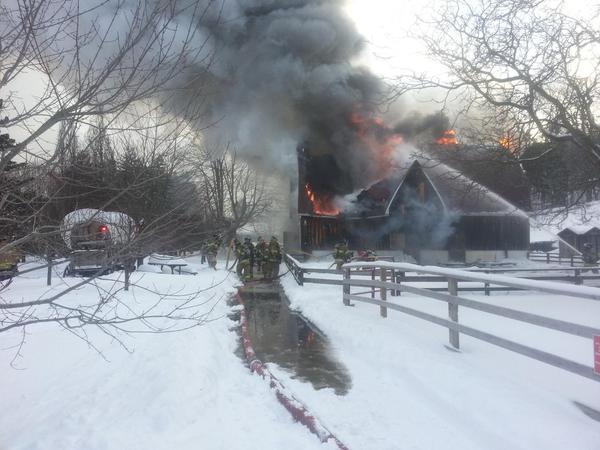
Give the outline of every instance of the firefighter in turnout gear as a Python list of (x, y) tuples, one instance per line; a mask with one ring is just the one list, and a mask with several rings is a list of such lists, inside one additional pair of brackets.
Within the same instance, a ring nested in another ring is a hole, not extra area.
[(246, 282), (252, 280), (253, 276), (252, 269), (252, 265), (254, 254), (254, 250), (253, 245), (250, 238), (245, 238), (244, 243), (239, 245), (238, 250), (235, 252), (238, 253), (238, 264), (236, 272), (242, 281)]
[(267, 253), (267, 260), (265, 266), (264, 272), (265, 278), (269, 278), (273, 279), (277, 278), (279, 272), (279, 268), (282, 258), (281, 248), (277, 239), (274, 235), (270, 241), (268, 246)]
[(234, 238), (233, 243), (233, 247), (237, 261), (236, 268), (236, 273), (240, 279), (241, 281), (242, 279), (242, 271), (243, 267), (241, 263), (243, 254), (243, 247), (241, 242), (236, 238)]
[(341, 271), (342, 265), (349, 261), (353, 254), (349, 251), (348, 246), (346, 242), (340, 242), (336, 244), (335, 243), (333, 255), (335, 262), (336, 266), (336, 270)]
[(219, 244), (220, 242), (217, 235), (214, 235), (212, 239), (208, 243), (206, 249), (206, 253), (208, 264), (208, 266), (216, 270), (217, 259), (216, 259), (219, 248)]
[(251, 280), (253, 277), (253, 269), (255, 261), (255, 249), (251, 239), (247, 236), (244, 240), (244, 248), (245, 246), (247, 252), (250, 256), (249, 274)]
[(266, 262), (268, 255), (268, 247), (266, 241), (260, 236), (257, 243), (255, 247), (255, 263), (258, 271), (264, 274), (264, 266)]

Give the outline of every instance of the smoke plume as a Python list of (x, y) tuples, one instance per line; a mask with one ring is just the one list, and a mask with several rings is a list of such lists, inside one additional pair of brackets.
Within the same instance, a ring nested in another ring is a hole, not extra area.
[(357, 139), (353, 117), (374, 118), (385, 91), (383, 83), (367, 69), (355, 64), (365, 44), (349, 17), (344, 13), (342, 0), (232, 0), (225, 3), (217, 18), (214, 14), (204, 17), (198, 25), (211, 36), (215, 57), (210, 66), (198, 67), (197, 72), (189, 74), (205, 97), (207, 113), (202, 124), (215, 123), (202, 133), (208, 141), (232, 141), (243, 156), (261, 158), (263, 164), (288, 171), (296, 165), (296, 146), (302, 142), (314, 152), (331, 154), (340, 170), (354, 187), (365, 186), (365, 180), (376, 176), (371, 149)]

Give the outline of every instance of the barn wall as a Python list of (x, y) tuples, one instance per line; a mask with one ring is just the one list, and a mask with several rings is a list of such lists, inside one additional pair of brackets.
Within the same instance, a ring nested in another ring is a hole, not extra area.
[(449, 262), (449, 255), (448, 251), (442, 250), (421, 250), (419, 253), (419, 263), (425, 265), (445, 264)]
[(500, 261), (507, 258), (510, 259), (527, 259), (527, 250), (512, 250), (508, 251), (500, 250), (466, 250), (466, 263), (474, 263), (480, 261)]
[(527, 250), (529, 245), (529, 221), (527, 217), (513, 216), (501, 216), (491, 215), (489, 216), (462, 216), (456, 227), (457, 231), (464, 235), (464, 245), (466, 250)]

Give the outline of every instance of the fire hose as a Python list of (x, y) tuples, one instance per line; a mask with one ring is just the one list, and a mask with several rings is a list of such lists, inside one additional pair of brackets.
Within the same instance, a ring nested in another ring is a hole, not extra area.
[[(256, 373), (269, 382), (270, 388), (274, 390), (276, 396), (279, 402), (288, 410), (295, 420), (301, 423), (317, 436), (322, 443), (332, 442), (341, 450), (350, 450), (325, 427), (319, 421), (301, 402), (288, 392), (284, 386), (268, 369), (257, 357), (252, 345), (248, 330), (248, 322), (246, 313), (244, 307), (241, 310), (241, 319), (242, 339), (245, 355), (251, 371)], [(238, 292), (236, 296), (238, 303), (243, 306), (244, 304), (243, 300)]]

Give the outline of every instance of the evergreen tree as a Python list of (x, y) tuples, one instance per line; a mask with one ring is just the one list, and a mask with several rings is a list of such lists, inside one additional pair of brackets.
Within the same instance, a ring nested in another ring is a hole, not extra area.
[[(36, 212), (40, 208), (41, 200), (28, 186), (33, 179), (25, 170), (25, 162), (16, 162), (10, 158), (10, 153), (17, 143), (1, 128), (6, 119), (0, 121), (0, 160), (5, 168), (0, 172), (0, 237), (17, 238), (24, 236), (32, 230)], [(0, 115), (2, 110), (2, 103), (0, 99)]]

